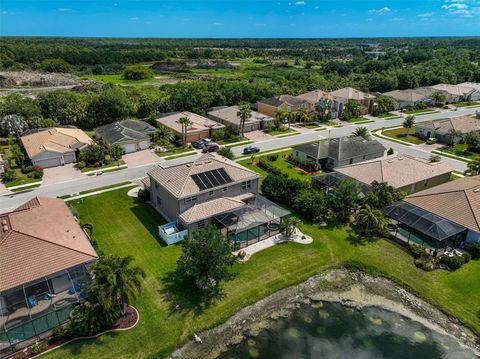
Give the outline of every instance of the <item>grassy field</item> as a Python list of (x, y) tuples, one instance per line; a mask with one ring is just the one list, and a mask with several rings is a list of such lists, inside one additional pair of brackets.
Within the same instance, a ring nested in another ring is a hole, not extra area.
[(408, 129), (402, 128), (387, 130), (383, 131), (382, 134), (389, 137), (399, 140), (408, 142), (414, 144), (421, 144), (425, 142), (421, 139), (415, 136), (415, 126), (413, 126), (408, 132), (410, 134), (407, 134), (407, 130)]
[(473, 102), (459, 102), (455, 104), (458, 107), (468, 107), (472, 106), (472, 107), (476, 106), (480, 106), (480, 102), (475, 102), (471, 101)]
[(445, 152), (448, 154), (451, 154), (462, 157), (466, 159), (473, 160), (480, 160), (480, 153), (468, 152), (466, 152), (467, 146), (466, 144), (456, 144), (455, 146), (451, 147), (446, 146), (446, 147), (441, 148), (440, 151)]
[(240, 309), (278, 290), (301, 282), (313, 275), (352, 260), (367, 271), (389, 277), (402, 284), (451, 315), (455, 316), (475, 330), (480, 332), (480, 321), (476, 315), (479, 308), (480, 285), (478, 274), (480, 270), (480, 261), (473, 261), (456, 272), (439, 271), (425, 272), (415, 267), (409, 254), (392, 243), (382, 240), (369, 242), (360, 240), (350, 234), (347, 227), (331, 227), (320, 229), (316, 226), (304, 224), (301, 229), (315, 238), (311, 245), (289, 243), (276, 246), (254, 255), (247, 263), (234, 265), (235, 278), (223, 286), (223, 296), (210, 306), (204, 307), (187, 288), (178, 287), (172, 273), (181, 250), (180, 246), (166, 246), (158, 239), (157, 226), (164, 221), (148, 204), (140, 204), (126, 195), (127, 188), (87, 198), (81, 203), (74, 201), (73, 205), (78, 210), (82, 222), (94, 224), (93, 236), (104, 252), (134, 256), (137, 262), (147, 273), (142, 297), (133, 304), (140, 310), (140, 323), (132, 330), (122, 333), (111, 333), (94, 340), (89, 340), (73, 343), (46, 355), (45, 358), (150, 358), (167, 356), (177, 347), (192, 338), (193, 334), (220, 324)]
[(87, 79), (103, 82), (120, 85), (128, 85), (149, 84), (154, 84), (156, 83), (156, 79), (152, 78), (153, 79), (135, 80), (127, 80), (123, 78), (122, 74), (114, 74), (110, 75), (92, 75), (84, 77)]

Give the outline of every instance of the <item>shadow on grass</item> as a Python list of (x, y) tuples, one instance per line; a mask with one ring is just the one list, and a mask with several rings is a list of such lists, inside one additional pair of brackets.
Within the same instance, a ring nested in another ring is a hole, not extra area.
[(80, 355), (91, 346), (95, 345), (95, 346), (104, 344), (102, 343), (106, 338), (110, 339), (114, 339), (121, 333), (117, 332), (110, 332), (102, 335), (96, 338), (83, 339), (67, 344), (63, 349), (67, 351), (71, 354), (76, 356)]
[(355, 247), (364, 246), (368, 244), (368, 243), (372, 243), (378, 240), (376, 237), (369, 237), (361, 234), (357, 232), (353, 229), (349, 229), (348, 231), (348, 235), (346, 239), (351, 245)]
[(165, 219), (148, 204), (146, 203), (142, 203), (138, 201), (135, 206), (130, 208), (130, 210), (135, 216), (139, 221), (147, 230), (157, 241), (162, 247), (166, 246), (165, 242), (160, 239), (158, 232), (158, 226), (166, 223)]

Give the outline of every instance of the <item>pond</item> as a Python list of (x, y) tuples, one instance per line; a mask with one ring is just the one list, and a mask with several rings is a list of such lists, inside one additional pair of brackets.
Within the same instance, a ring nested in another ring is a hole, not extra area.
[(364, 359), (412, 359), (416, 358), (429, 359), (437, 358), (456, 359), (476, 358), (473, 352), (460, 346), (456, 340), (449, 336), (440, 334), (429, 329), (421, 324), (395, 313), (374, 307), (365, 308), (360, 311), (344, 307), (339, 304), (318, 302), (297, 309), (289, 318), (278, 320), (256, 337), (245, 340), (222, 355), (221, 359), (248, 359), (252, 358), (277, 359), (303, 359), (314, 358), (343, 359), (347, 358)]

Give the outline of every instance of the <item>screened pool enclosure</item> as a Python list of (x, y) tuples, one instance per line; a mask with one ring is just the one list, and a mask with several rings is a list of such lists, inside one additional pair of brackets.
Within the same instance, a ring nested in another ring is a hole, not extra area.
[(282, 218), (289, 215), (290, 212), (261, 196), (257, 196), (249, 202), (246, 206), (234, 211), (216, 216), (213, 221), (222, 232), (226, 236), (233, 241), (236, 249), (243, 248), (249, 245), (279, 233)]
[(43, 334), (58, 325), (66, 322), (71, 311), (77, 303), (87, 297), (87, 288), (91, 280), (88, 270), (88, 264), (82, 264), (69, 269), (5, 291), (0, 293), (0, 352), (1, 356), (36, 341), (37, 338), (41, 338)]

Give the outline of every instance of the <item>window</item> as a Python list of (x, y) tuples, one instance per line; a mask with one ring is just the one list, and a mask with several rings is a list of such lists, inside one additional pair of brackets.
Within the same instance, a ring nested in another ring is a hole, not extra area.
[(195, 196), (190, 196), (192, 197), (188, 197), (185, 199), (185, 203), (188, 203), (197, 201), (197, 197)]
[(250, 180), (248, 181), (242, 182), (242, 190), (245, 190), (251, 188), (251, 182)]
[(224, 192), (226, 192), (228, 188), (227, 187), (223, 187), (222, 190)]
[(157, 196), (156, 199), (157, 205), (161, 205), (162, 203), (161, 198)]
[(214, 191), (212, 190), (210, 191), (209, 192), (209, 196), (212, 196), (214, 193)]

